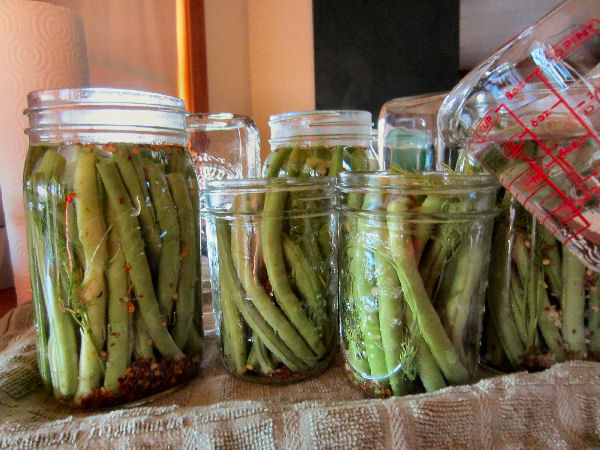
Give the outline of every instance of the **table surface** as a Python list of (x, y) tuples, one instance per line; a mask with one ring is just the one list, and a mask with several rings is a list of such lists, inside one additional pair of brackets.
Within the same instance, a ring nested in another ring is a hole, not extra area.
[(476, 384), (451, 387), (432, 393), (385, 399), (369, 399), (350, 385), (344, 370), (343, 358), (338, 354), (329, 369), (320, 376), (288, 386), (269, 386), (249, 383), (224, 372), (214, 340), (206, 340), (201, 375), (180, 388), (147, 404), (94, 411), (78, 411), (59, 404), (41, 388), (37, 370), (32, 306), (26, 302), (14, 308), (0, 320), (0, 448), (56, 447), (65, 448), (150, 448), (156, 447), (195, 448), (479, 448), (600, 448), (600, 363), (573, 361), (557, 365), (543, 372), (510, 374), (483, 379)]

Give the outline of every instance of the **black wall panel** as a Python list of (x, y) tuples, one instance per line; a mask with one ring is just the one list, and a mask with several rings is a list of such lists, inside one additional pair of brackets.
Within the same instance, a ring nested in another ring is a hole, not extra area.
[(313, 0), (316, 98), (317, 109), (364, 109), (372, 112), (375, 121), (381, 107), (385, 101), (398, 97), (448, 90), (458, 82), (459, 0)]

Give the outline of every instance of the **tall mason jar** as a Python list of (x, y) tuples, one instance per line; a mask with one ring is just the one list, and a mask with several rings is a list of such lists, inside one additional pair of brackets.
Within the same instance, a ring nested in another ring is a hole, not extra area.
[(186, 150), (187, 140), (184, 102), (179, 99), (155, 93), (107, 88), (38, 90), (28, 95), (29, 137), (30, 145), (24, 168), (24, 195), (39, 369), (45, 386), (62, 402), (79, 407), (99, 407), (135, 401), (169, 389), (186, 381), (198, 372), (202, 348), (199, 247), (199, 190), (190, 156)]
[(214, 181), (205, 183), (203, 215), (206, 222), (209, 264), (218, 343), (223, 363), (229, 373), (250, 381), (271, 384), (283, 384), (298, 381), (321, 373), (330, 362), (337, 340), (337, 254), (334, 179), (327, 177), (280, 177), (274, 178)]
[[(269, 123), (271, 134), (270, 145), (272, 150), (263, 164), (263, 176), (287, 175), (292, 176), (336, 176), (341, 170), (374, 170), (378, 168), (377, 154), (373, 150), (371, 112), (356, 110), (318, 110), (316, 111), (290, 112), (271, 116)], [(285, 164), (292, 154), (298, 161), (291, 160), (293, 164)], [(284, 159), (284, 164), (279, 163)]]
[(342, 172), (338, 184), (339, 240), (339, 300), (342, 347), (349, 377), (356, 386), (371, 396), (401, 395), (425, 391), (434, 391), (449, 385), (473, 382), (478, 362), (484, 302), (497, 187), (496, 179), (487, 175), (454, 175), (438, 172), (403, 175), (384, 172), (358, 173)]

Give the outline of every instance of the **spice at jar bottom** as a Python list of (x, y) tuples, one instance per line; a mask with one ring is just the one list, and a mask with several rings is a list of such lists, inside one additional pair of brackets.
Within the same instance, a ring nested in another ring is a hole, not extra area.
[(39, 367), (44, 383), (60, 401), (82, 407), (98, 407), (128, 402), (146, 397), (182, 383), (198, 372), (202, 347), (199, 250), (198, 189), (190, 159), (182, 147), (114, 143), (110, 144), (40, 144), (31, 146), (25, 167), (24, 191), (32, 288), (36, 319), (36, 333)]
[(426, 173), (417, 175), (380, 173), (342, 173), (338, 184), (340, 305), (341, 329), (346, 368), (350, 379), (358, 388), (373, 396), (403, 395), (416, 392), (438, 390), (448, 385), (463, 384), (472, 382), (478, 358), (491, 234), (495, 211), (494, 202), (497, 185), (491, 177), (480, 175), (471, 176), (440, 173)]

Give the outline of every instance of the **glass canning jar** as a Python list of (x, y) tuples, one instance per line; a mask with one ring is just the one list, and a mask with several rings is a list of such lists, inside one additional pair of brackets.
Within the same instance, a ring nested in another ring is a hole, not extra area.
[(547, 368), (556, 363), (574, 359), (600, 360), (600, 275), (588, 268), (544, 227), (509, 193), (505, 192), (500, 203), (501, 214), (496, 219), (492, 245), (486, 313), (484, 324), (484, 346), (481, 359), (485, 364), (508, 372), (518, 370), (539, 370)]
[(337, 254), (334, 179), (327, 177), (281, 177), (265, 179), (226, 180), (207, 182), (204, 194), (203, 216), (206, 223), (209, 263), (218, 342), (224, 366), (230, 373), (247, 380), (272, 384), (290, 383), (321, 373), (330, 362), (337, 339)]
[(187, 115), (187, 130), (190, 135), (190, 152), (195, 165), (198, 178), (201, 185), (206, 181), (233, 178), (252, 178), (259, 177), (261, 172), (259, 131), (251, 118), (243, 115), (227, 113), (195, 113)]
[(30, 145), (24, 168), (24, 193), (31, 280), (35, 313), (39, 369), (45, 386), (61, 401), (77, 407), (99, 407), (134, 401), (164, 391), (185, 381), (198, 372), (202, 347), (199, 247), (199, 190), (190, 156), (186, 150), (187, 140), (184, 102), (179, 99), (155, 93), (107, 88), (83, 88), (34, 91), (28, 95), (29, 137)]
[(426, 172), (413, 175), (401, 175), (384, 172), (356, 173), (341, 172), (338, 185), (339, 241), (339, 302), (342, 346), (348, 374), (354, 384), (369, 395), (376, 396), (399, 395), (440, 389), (448, 385), (463, 384), (473, 381), (479, 359), (479, 347), (493, 222), (497, 184), (493, 177), (486, 175), (454, 175), (438, 172)]
[[(189, 148), (195, 167), (201, 190), (206, 181), (235, 178), (254, 178), (260, 176), (261, 168), (259, 131), (250, 117), (242, 115), (222, 112), (224, 113), (189, 113), (186, 118), (187, 130), (190, 136)], [(203, 319), (204, 333), (206, 337), (214, 337), (215, 330), (211, 298), (210, 281), (207, 267), (206, 244), (206, 234), (202, 223), (201, 239), (203, 274), (202, 284), (203, 302)]]
[[(377, 156), (372, 147), (373, 142), (371, 112), (356, 110), (320, 110), (315, 111), (291, 112), (271, 116), (269, 123), (271, 134), (270, 144), (272, 152), (268, 155), (263, 165), (263, 176), (277, 176), (279, 170), (284, 175), (335, 176), (342, 170), (374, 170), (378, 168)], [(290, 154), (301, 161), (294, 161), (291, 169), (286, 165), (280, 165), (279, 159), (289, 160)], [(290, 170), (296, 173), (289, 173)]]

